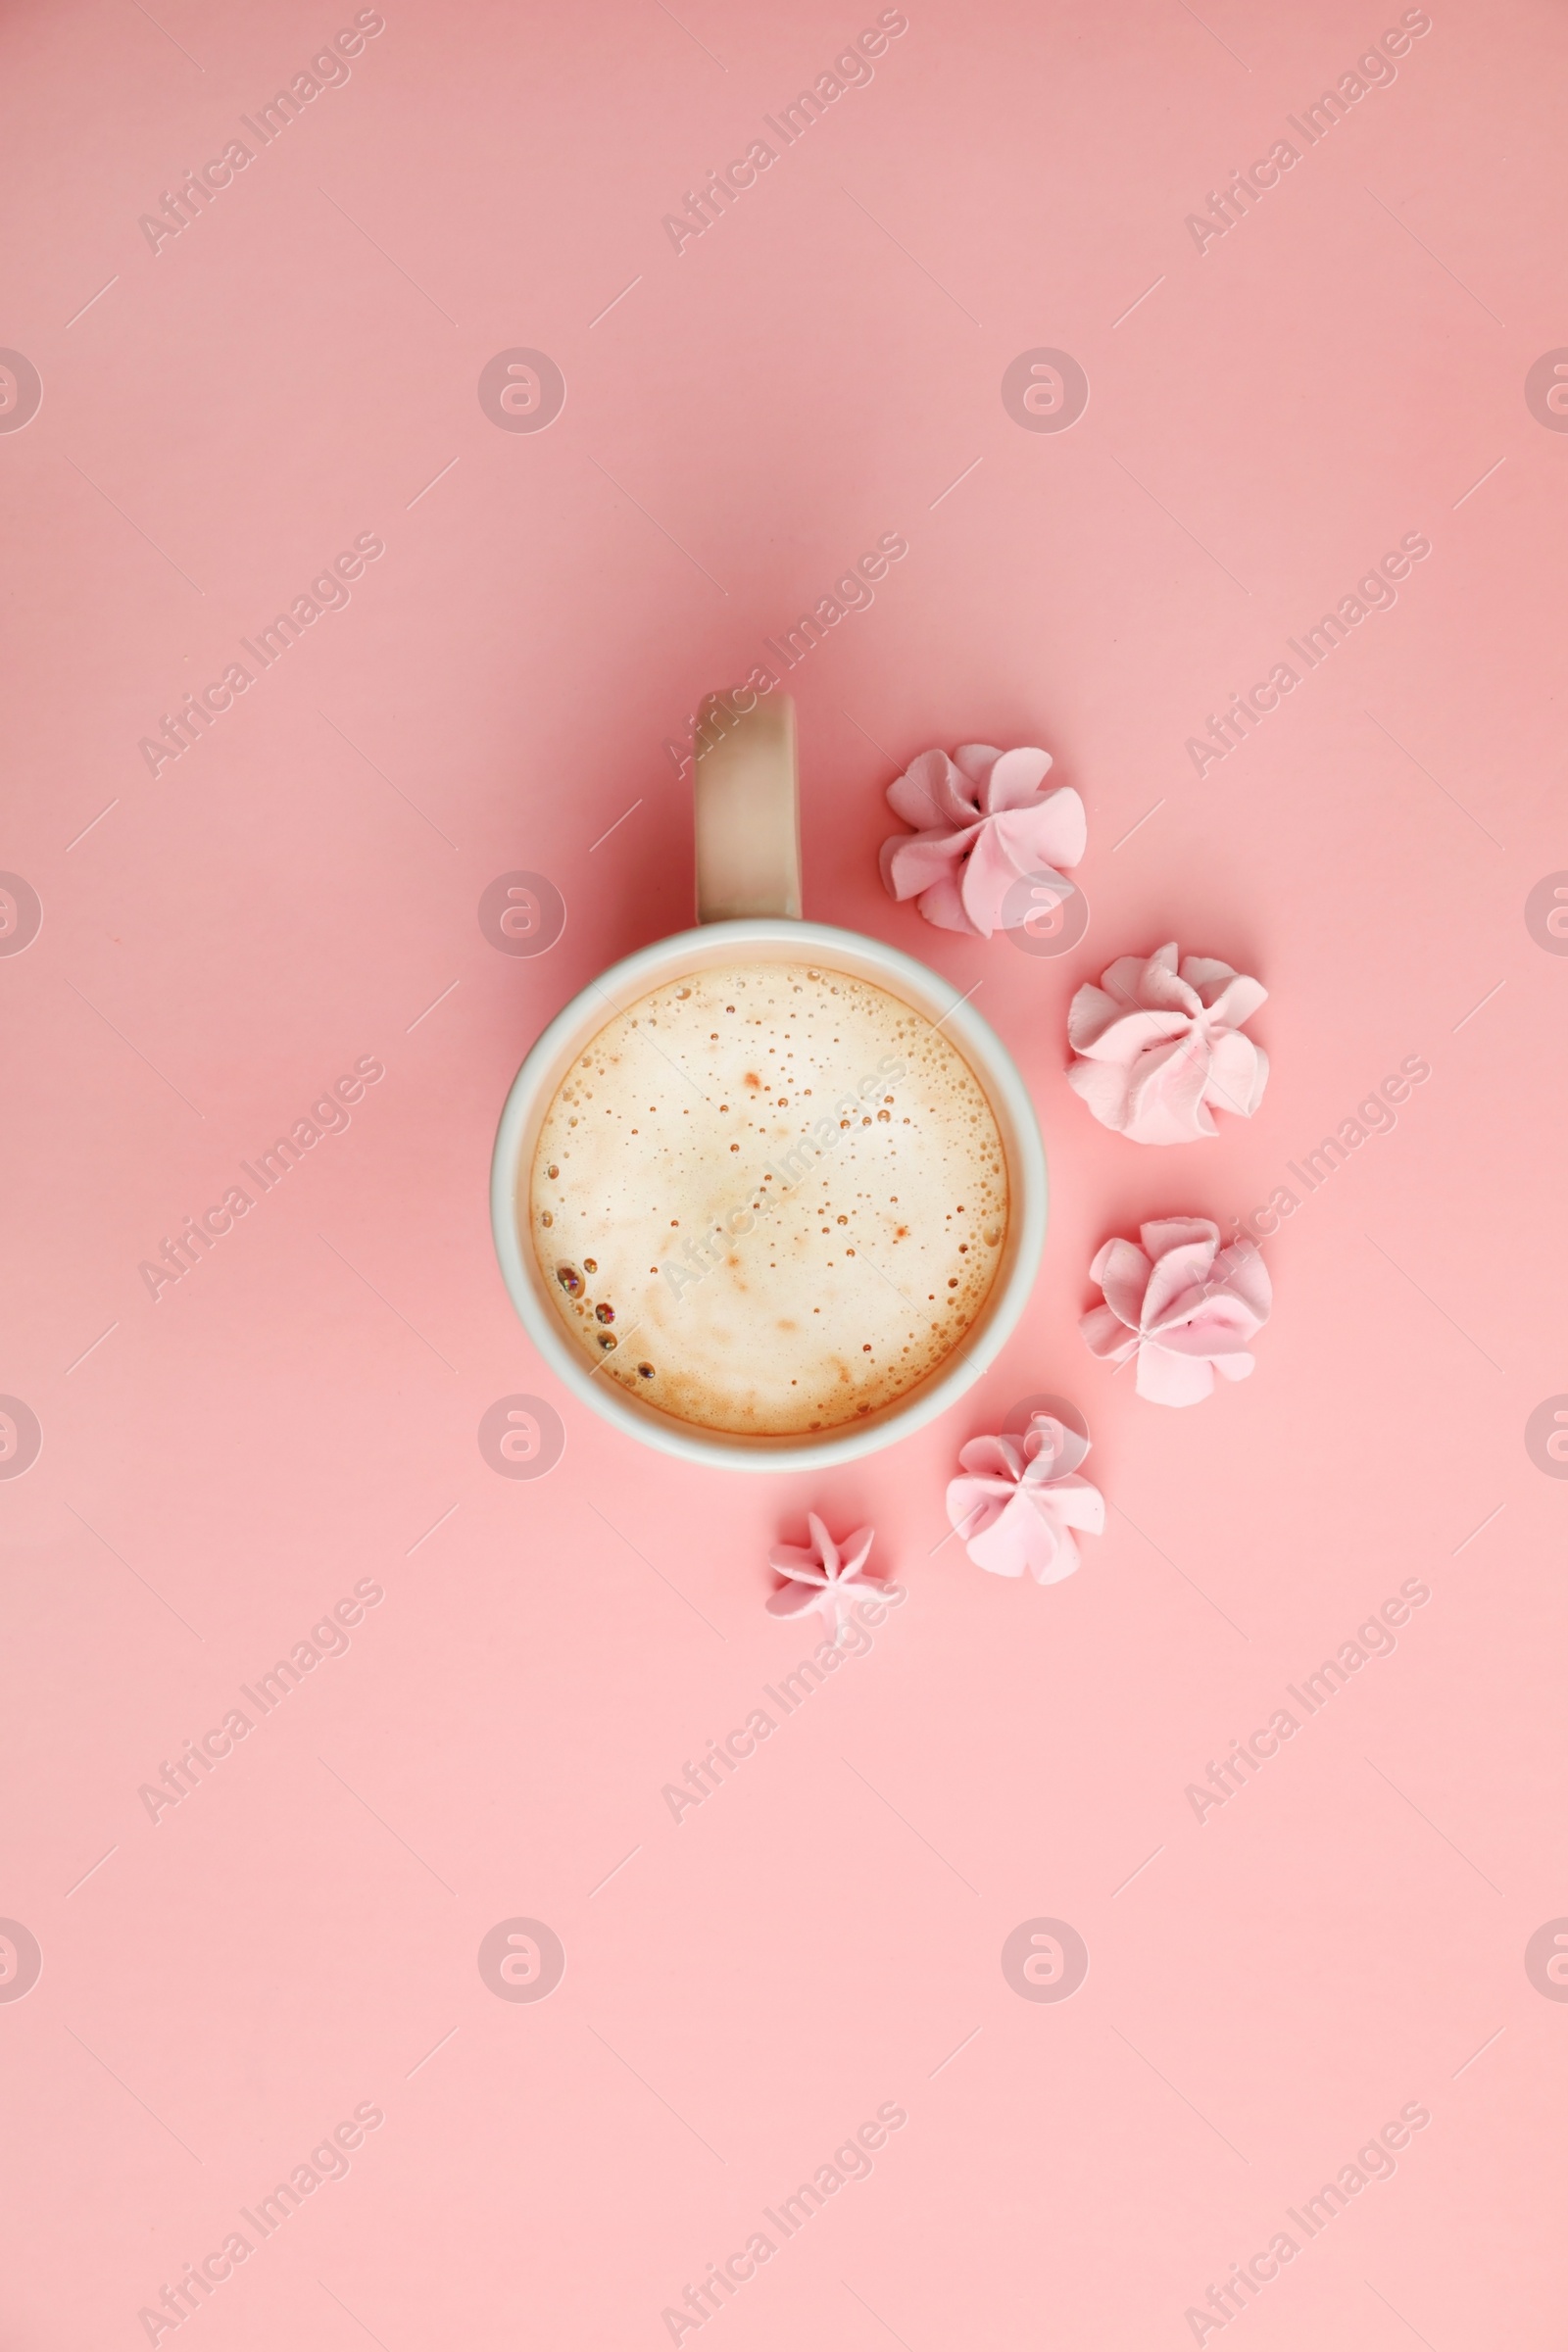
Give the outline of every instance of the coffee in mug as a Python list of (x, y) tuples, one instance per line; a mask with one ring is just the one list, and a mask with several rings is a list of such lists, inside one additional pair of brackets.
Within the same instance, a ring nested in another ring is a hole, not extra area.
[(1049, 1185), (1030, 1095), (1004, 1047), (954, 983), (886, 942), (803, 916), (794, 706), (787, 695), (747, 693), (704, 701), (694, 776), (698, 926), (639, 948), (584, 986), (543, 1029), (514, 1078), (502, 1113), (491, 1166), (491, 1224), (506, 1289), (542, 1361), (570, 1394), (625, 1436), (690, 1464), (754, 1473), (813, 1470), (857, 1460), (934, 1420), (997, 1360), (1027, 1300), (1046, 1228)]
[(984, 1087), (940, 1025), (893, 992), (813, 956), (793, 961), (777, 954), (679, 973), (617, 1011), (578, 1052), (546, 1109), (533, 1155), (525, 1214), (543, 1288), (585, 1369), (697, 1429), (766, 1439), (833, 1432), (890, 1407), (953, 1357), (985, 1308), (1004, 1253), (1009, 1212), (1006, 1153)]

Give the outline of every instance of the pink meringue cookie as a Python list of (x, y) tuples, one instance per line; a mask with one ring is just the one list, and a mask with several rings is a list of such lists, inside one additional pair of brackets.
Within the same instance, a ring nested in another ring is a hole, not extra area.
[(955, 1532), (963, 1532), (968, 1558), (984, 1569), (1016, 1579), (1027, 1570), (1041, 1585), (1058, 1582), (1076, 1571), (1080, 1558), (1071, 1529), (1102, 1533), (1105, 1508), (1101, 1491), (1074, 1473), (1089, 1449), (1089, 1440), (1046, 1413), (1036, 1411), (1024, 1436), (979, 1437), (961, 1447), (959, 1459), (964, 1475), (952, 1480), (947, 1491), (947, 1512)]
[(915, 833), (887, 840), (879, 853), (884, 883), (895, 900), (916, 898), (922, 915), (938, 927), (989, 938), (998, 927), (1017, 927), (1034, 908), (1020, 900), (1012, 926), (1004, 922), (1004, 903), (1010, 888), (1024, 875), (1062, 879), (1057, 869), (1080, 862), (1087, 844), (1087, 820), (1081, 797), (1072, 788), (1039, 789), (1053, 761), (1042, 749), (1023, 748), (1003, 752), (986, 745), (964, 745), (951, 759), (941, 749), (924, 752), (888, 789), (889, 804)]
[(836, 1637), (854, 1600), (880, 1597), (884, 1589), (878, 1581), (861, 1573), (874, 1539), (874, 1530), (866, 1525), (836, 1543), (816, 1513), (807, 1513), (810, 1540), (808, 1548), (780, 1544), (769, 1552), (769, 1565), (789, 1582), (772, 1593), (765, 1604), (769, 1614), (785, 1618), (796, 1618), (814, 1609), (819, 1611)]
[(1148, 957), (1122, 956), (1104, 971), (1101, 986), (1081, 986), (1068, 1011), (1068, 1039), (1077, 1056), (1067, 1070), (1067, 1080), (1102, 1124), (1138, 1143), (1166, 1146), (1216, 1134), (1214, 1107), (1250, 1118), (1261, 1102), (1269, 1067), (1265, 1053), (1239, 1029), (1267, 999), (1266, 989), (1218, 960), (1189, 956), (1177, 969), (1178, 947), (1172, 941)]
[(1166, 1218), (1142, 1225), (1140, 1246), (1121, 1238), (1108, 1240), (1091, 1262), (1090, 1277), (1102, 1286), (1105, 1302), (1082, 1315), (1080, 1327), (1091, 1351), (1119, 1365), (1136, 1355), (1136, 1389), (1147, 1399), (1170, 1405), (1191, 1405), (1212, 1395), (1215, 1372), (1234, 1382), (1249, 1376), (1255, 1367), (1247, 1344), (1268, 1319), (1272, 1303), (1271, 1282), (1256, 1247), (1239, 1242), (1221, 1250), (1219, 1229), (1210, 1219)]

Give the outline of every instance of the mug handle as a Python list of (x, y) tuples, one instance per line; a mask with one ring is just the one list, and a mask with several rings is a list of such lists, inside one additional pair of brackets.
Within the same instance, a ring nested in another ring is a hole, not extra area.
[(740, 918), (802, 917), (795, 707), (792, 697), (776, 691), (754, 698), (748, 710), (736, 709), (737, 696), (708, 695), (701, 706), (694, 778), (697, 912), (699, 923)]

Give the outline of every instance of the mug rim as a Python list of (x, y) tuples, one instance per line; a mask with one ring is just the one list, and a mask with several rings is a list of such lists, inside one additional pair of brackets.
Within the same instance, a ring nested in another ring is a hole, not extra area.
[[(1048, 1216), (1050, 1177), (1035, 1106), (1010, 1053), (965, 996), (934, 968), (869, 935), (788, 915), (708, 921), (636, 950), (588, 981), (549, 1022), (526, 1054), (508, 1091), (491, 1158), (490, 1219), (500, 1269), (513, 1306), (539, 1354), (574, 1396), (623, 1433), (675, 1458), (706, 1466), (781, 1474), (860, 1459), (936, 1419), (989, 1369), (1016, 1327), (1038, 1272)], [(617, 1384), (597, 1383), (547, 1298), (517, 1213), (517, 1186), (535, 1110), (540, 1122), (570, 1055), (630, 1004), (678, 971), (723, 963), (729, 950), (779, 950), (781, 961), (820, 960), (881, 985), (944, 1028), (975, 1073), (1002, 1127), (1012, 1176), (1006, 1261), (972, 1332), (939, 1371), (868, 1419), (813, 1436), (759, 1437), (683, 1422), (627, 1395)]]

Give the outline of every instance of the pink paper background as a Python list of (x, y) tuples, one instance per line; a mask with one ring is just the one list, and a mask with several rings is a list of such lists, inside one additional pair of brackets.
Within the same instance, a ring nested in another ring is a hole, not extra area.
[[(0, 860), (39, 894), (42, 930), (1, 965), (7, 1139), (1, 1387), (38, 1416), (43, 1451), (1, 1491), (0, 1910), (39, 1939), (42, 1978), (0, 2015), (0, 2238), (9, 2352), (144, 2343), (149, 2306), (363, 2101), (385, 2123), (186, 2323), (210, 2349), (667, 2344), (662, 2314), (886, 2101), (908, 2123), (700, 2332), (705, 2346), (1177, 2348), (1188, 2311), (1411, 2101), (1431, 2125), (1208, 2343), (1540, 2352), (1560, 2342), (1565, 2008), (1526, 1977), (1526, 1939), (1566, 1912), (1561, 1485), (1526, 1452), (1526, 1418), (1568, 1385), (1561, 1226), (1564, 959), (1525, 900), (1568, 861), (1560, 732), (1566, 440), (1526, 405), (1526, 371), (1568, 338), (1559, 246), (1568, 29), (1545, 0), (1434, 0), (1432, 28), (1238, 225), (1200, 254), (1184, 219), (1361, 56), (1399, 8), (917, 6), (874, 72), (678, 257), (660, 223), (878, 13), (627, 0), (588, 14), (387, 0), (384, 32), (184, 230), (152, 252), (137, 220), (317, 54), (351, 7), (70, 0), (12, 12), (0, 79), (9, 223), (2, 341), (39, 369), (43, 407), (0, 447), (8, 528), (8, 792)], [(999, 1367), (944, 1421), (863, 1465), (809, 1481), (704, 1477), (619, 1441), (552, 1385), (505, 1300), (486, 1229), (487, 1154), (505, 1088), (539, 1026), (606, 962), (690, 919), (690, 796), (663, 745), (885, 531), (910, 553), (789, 679), (800, 710), (808, 912), (887, 938), (978, 993), (1036, 1093), (1054, 1194), (1038, 1295)], [(1145, 1405), (1077, 1338), (1093, 1249), (1161, 1211), (1245, 1215), (1407, 1054), (1432, 1075), (1266, 1245), (1278, 1298), (1252, 1382), (1184, 1415)], [(1059, 961), (934, 933), (876, 883), (886, 782), (915, 751), (971, 739), (1044, 743), (1090, 808), (1090, 937)], [(1108, 959), (1172, 938), (1259, 974), (1274, 1077), (1259, 1117), (1187, 1152), (1144, 1152), (1097, 1129), (1062, 1079), (1066, 1002)], [(1005, 1585), (939, 1546), (957, 1446), (1042, 1390), (1079, 1400), (1110, 1524), (1061, 1588)], [(869, 1517), (905, 1608), (678, 1827), (660, 1793), (809, 1647), (763, 1612), (766, 1550), (812, 1503), (840, 1530)], [(155, 1304), (136, 1269), (363, 1054), (386, 1067), (352, 1116)], [(193, 748), (151, 777), (137, 743), (363, 531), (386, 554)], [(1184, 743), (1408, 532), (1433, 552), (1243, 746), (1198, 778)], [(1184, 1791), (1409, 1578), (1432, 1598), (1239, 1795), (1199, 1822)], [(137, 1791), (364, 1578), (385, 1600), (194, 1792), (151, 1821)], [(558, 1403), (567, 1452), (541, 1481), (498, 1477), (475, 1442), (481, 1414), (518, 1391)], [(517, 867), (554, 880), (569, 919), (546, 956), (498, 954), (475, 917), (486, 885)], [(496, 1999), (475, 1966), (481, 1936), (520, 1915), (560, 1935), (566, 1976), (541, 2006)], [(1070, 431), (1022, 431), (999, 397), (1004, 368), (1034, 347), (1070, 351), (1093, 388)], [(548, 431), (499, 431), (475, 397), (485, 363), (514, 346), (550, 354), (568, 394)], [(1070, 1921), (1092, 1957), (1071, 2000), (1020, 2000), (999, 1966), (1004, 1937), (1036, 1916)]]

